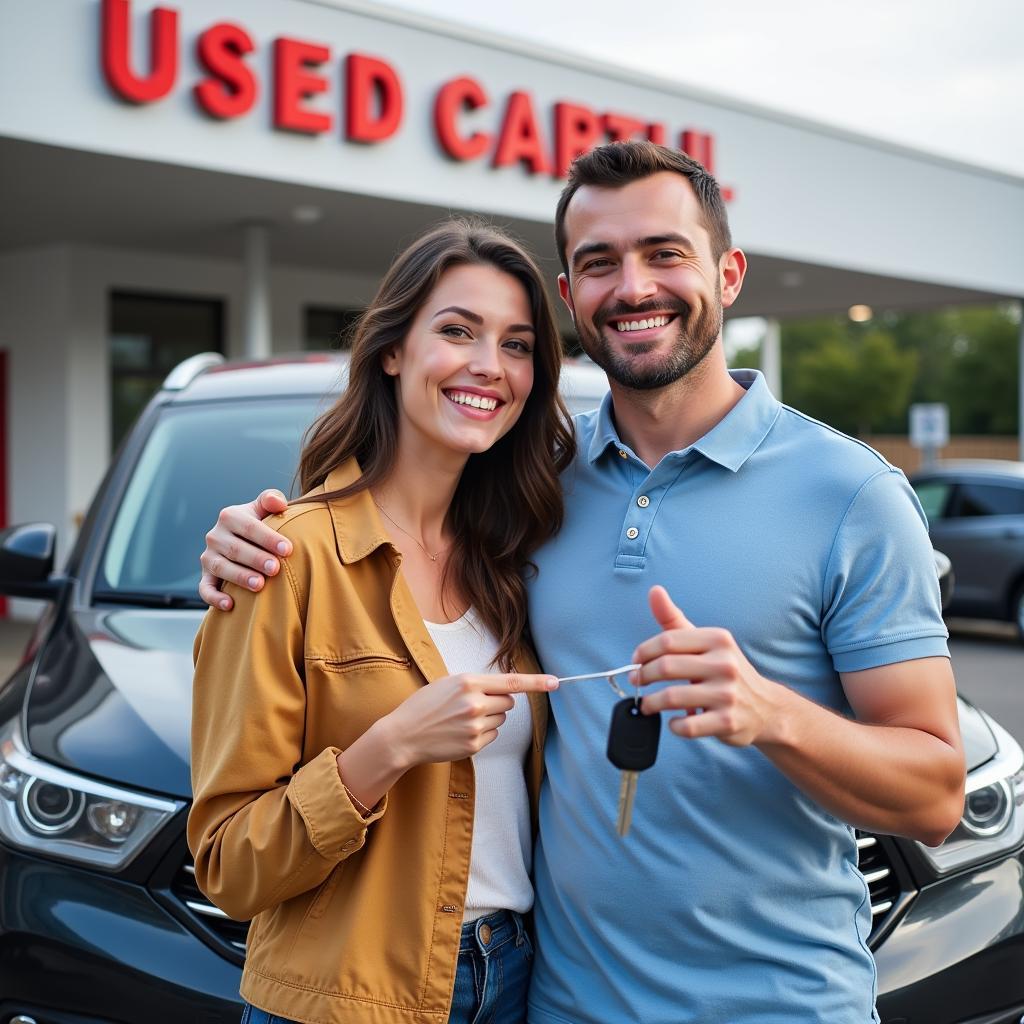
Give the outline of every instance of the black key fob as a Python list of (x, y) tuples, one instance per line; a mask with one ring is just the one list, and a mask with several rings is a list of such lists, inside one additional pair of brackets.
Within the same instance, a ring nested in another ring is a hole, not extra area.
[(644, 771), (655, 763), (659, 746), (661, 718), (660, 713), (644, 716), (634, 698), (625, 698), (616, 703), (613, 709), (608, 738), (607, 757), (614, 766), (623, 771)]

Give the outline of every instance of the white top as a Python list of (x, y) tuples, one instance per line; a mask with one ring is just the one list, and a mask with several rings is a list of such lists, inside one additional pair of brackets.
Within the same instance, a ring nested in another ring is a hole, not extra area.
[[(473, 757), (475, 776), (475, 811), (469, 877), (464, 914), (465, 923), (504, 909), (525, 913), (533, 906), (533, 889), (530, 877), (532, 847), (528, 794), (523, 765), (532, 739), (532, 719), (527, 695), (514, 694), (515, 705), (498, 731), (498, 737)], [(471, 609), (452, 624), (424, 623), (450, 674), (494, 672), (493, 661), (497, 653), (497, 641)]]

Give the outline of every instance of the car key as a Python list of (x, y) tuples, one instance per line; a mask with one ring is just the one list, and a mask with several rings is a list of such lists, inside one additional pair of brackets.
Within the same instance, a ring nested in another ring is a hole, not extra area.
[(617, 822), (617, 835), (624, 837), (629, 833), (639, 773), (651, 767), (655, 762), (659, 745), (661, 714), (643, 715), (637, 698), (627, 697), (614, 704), (608, 738), (607, 755), (612, 764), (622, 771)]

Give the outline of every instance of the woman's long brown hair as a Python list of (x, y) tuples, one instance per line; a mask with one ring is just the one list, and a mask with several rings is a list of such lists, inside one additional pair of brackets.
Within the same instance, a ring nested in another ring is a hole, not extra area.
[(563, 504), (558, 474), (571, 462), (576, 447), (569, 416), (557, 390), (562, 349), (555, 319), (537, 264), (518, 242), (483, 222), (452, 220), (433, 228), (405, 249), (392, 264), (376, 295), (355, 327), (346, 392), (309, 428), (300, 460), (299, 475), (303, 493), (323, 484), (330, 472), (355, 456), (363, 473), (359, 479), (344, 489), (297, 499), (302, 502), (344, 499), (384, 481), (392, 470), (399, 440), (395, 380), (383, 372), (382, 357), (392, 347), (400, 347), (419, 309), (447, 270), (461, 265), (490, 265), (518, 279), (528, 293), (535, 330), (534, 383), (517, 424), (488, 450), (469, 457), (446, 517), (454, 539), (442, 578), (442, 601), (453, 593), (467, 599), (498, 642), (497, 666), (504, 672), (512, 669), (513, 656), (527, 629), (527, 608), (524, 572), (534, 569), (529, 556), (562, 526)]

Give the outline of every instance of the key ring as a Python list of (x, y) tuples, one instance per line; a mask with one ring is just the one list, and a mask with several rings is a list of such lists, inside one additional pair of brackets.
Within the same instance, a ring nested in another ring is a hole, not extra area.
[[(602, 678), (607, 681), (615, 694), (622, 699), (628, 699), (629, 695), (615, 680), (615, 676), (632, 672), (641, 668), (640, 664), (629, 664), (617, 668), (600, 672), (558, 678), (558, 683), (571, 682)], [(635, 687), (634, 701), (639, 704), (639, 687)]]

